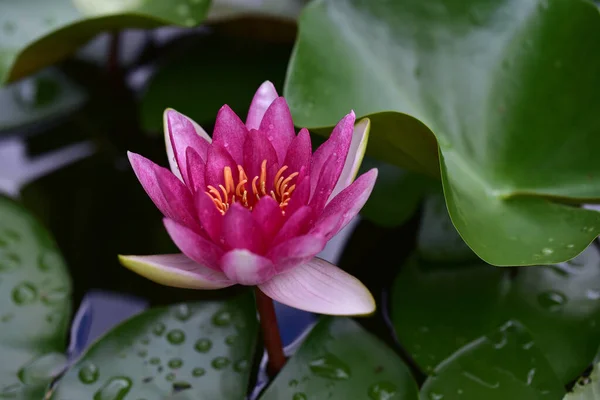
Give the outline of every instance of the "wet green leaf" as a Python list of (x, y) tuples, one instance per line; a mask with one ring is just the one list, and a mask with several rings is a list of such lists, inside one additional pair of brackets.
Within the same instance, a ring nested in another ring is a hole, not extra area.
[(516, 322), (510, 321), (501, 327), (463, 347), (436, 368), (435, 375), (429, 378), (422, 387), (421, 394), (423, 399), (436, 400), (482, 400), (506, 400), (561, 399), (564, 389), (542, 353), (537, 347), (526, 329)]
[(350, 319), (324, 317), (314, 328), (301, 346), (261, 397), (261, 400), (284, 399), (304, 400), (313, 398), (324, 399), (343, 399), (366, 398), (374, 400), (393, 399), (418, 400), (417, 387), (404, 363), (393, 351)]
[(98, 33), (132, 27), (144, 28), (170, 24), (189, 26), (198, 25), (205, 17), (209, 4), (209, 0), (128, 0), (124, 1), (104, 0), (0, 0), (0, 84), (24, 77), (67, 56)]
[[(600, 18), (597, 8), (588, 1), (536, 0), (512, 1), (464, 0), (402, 1), (366, 0), (316, 1), (307, 7), (300, 18), (299, 36), (289, 69), (285, 92), (297, 124), (315, 129), (331, 126), (350, 109), (372, 120), (369, 153), (389, 162), (431, 174), (440, 171), (451, 219), (469, 246), (485, 261), (501, 266), (547, 264), (565, 261), (579, 254), (600, 232), (600, 213), (563, 204), (600, 200), (600, 176), (596, 154), (600, 144), (600, 96), (595, 88), (600, 84)], [(431, 143), (434, 134), (441, 154), (438, 164), (437, 147)], [(549, 237), (554, 239), (553, 246), (548, 246)]]
[(61, 354), (64, 350), (71, 309), (71, 284), (63, 261), (53, 241), (45, 230), (26, 210), (16, 203), (4, 197), (0, 197), (0, 361), (0, 398), (20, 399), (25, 400), (42, 397), (46, 386), (55, 375), (64, 367), (65, 357)]
[(258, 326), (252, 297), (248, 294), (226, 301), (181, 304), (166, 308), (152, 309), (130, 319), (108, 333), (88, 350), (60, 381), (52, 397), (54, 400), (143, 398), (147, 400), (162, 399), (176, 395), (176, 399), (240, 399), (245, 397), (255, 348)]

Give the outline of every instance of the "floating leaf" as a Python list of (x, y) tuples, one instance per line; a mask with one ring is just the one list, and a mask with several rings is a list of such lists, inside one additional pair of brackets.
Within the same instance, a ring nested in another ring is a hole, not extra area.
[(421, 394), (423, 399), (466, 400), (506, 400), (560, 399), (564, 390), (541, 351), (535, 346), (533, 339), (524, 328), (514, 321), (510, 321), (499, 328), (465, 346), (442, 363), (435, 371), (435, 375), (429, 378), (422, 387)]
[(367, 398), (374, 400), (394, 399), (405, 400), (418, 400), (418, 395), (416, 386), (407, 367), (394, 352), (350, 319), (325, 317), (321, 319), (292, 358), (288, 362), (262, 396), (260, 400), (283, 399), (305, 400), (311, 398), (338, 398), (342, 399)]
[(47, 384), (63, 369), (66, 359), (61, 353), (65, 350), (66, 335), (70, 319), (71, 301), (71, 283), (61, 256), (49, 235), (27, 211), (16, 203), (0, 196), (0, 361), (0, 398), (29, 400), (35, 398), (42, 398)]
[[(577, 255), (600, 233), (600, 213), (564, 204), (600, 201), (600, 176), (596, 154), (600, 144), (600, 96), (595, 88), (600, 84), (600, 16), (596, 7), (588, 1), (534, 0), (513, 1), (461, 0), (418, 1), (356, 0), (316, 1), (307, 6), (300, 19), (299, 37), (289, 69), (285, 92), (298, 125), (313, 128), (331, 126), (351, 108), (360, 116), (370, 116), (372, 125), (369, 153), (385, 160), (431, 174), (440, 169), (451, 219), (466, 242), (482, 259), (497, 266), (560, 263)], [(441, 156), (438, 165), (436, 145), (431, 145), (432, 135), (436, 136)], [(554, 238), (554, 245), (548, 246), (548, 238)]]
[(0, 0), (0, 83), (17, 80), (57, 61), (69, 54), (97, 34), (105, 31), (133, 27), (144, 28), (170, 24), (193, 26), (203, 21), (209, 5), (209, 0), (156, 0), (152, 1), (138, 0), (117, 1), (113, 0)]
[(175, 305), (169, 308), (152, 309), (130, 319), (112, 330), (91, 347), (60, 381), (52, 397), (56, 400), (83, 399), (144, 398), (148, 400), (163, 399), (181, 392), (177, 398), (194, 399), (242, 399), (246, 394), (258, 329), (253, 299), (248, 294), (229, 300)]

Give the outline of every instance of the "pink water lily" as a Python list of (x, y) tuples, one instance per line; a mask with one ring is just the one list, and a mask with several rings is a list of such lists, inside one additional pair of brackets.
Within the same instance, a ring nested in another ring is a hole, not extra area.
[(192, 120), (173, 110), (166, 110), (164, 116), (166, 146), (171, 168), (166, 169), (135, 153), (128, 154), (136, 175), (151, 199), (165, 216), (164, 224), (171, 238), (183, 254), (139, 256), (120, 256), (121, 264), (156, 282), (175, 287), (199, 289), (217, 289), (237, 284), (258, 286), (263, 293), (275, 300), (293, 307), (318, 313), (340, 315), (367, 314), (374, 311), (375, 303), (367, 288), (358, 280), (332, 264), (315, 257), (325, 246), (329, 239), (346, 226), (362, 207), (372, 191), (377, 175), (377, 169), (370, 170), (354, 181), (363, 156), (368, 137), (369, 122), (366, 118), (356, 125), (353, 111), (338, 123), (328, 140), (313, 153), (309, 132), (304, 128), (296, 135), (291, 115), (285, 99), (279, 96), (270, 82), (265, 82), (254, 95), (245, 125), (228, 106), (223, 106), (218, 113), (212, 139)]

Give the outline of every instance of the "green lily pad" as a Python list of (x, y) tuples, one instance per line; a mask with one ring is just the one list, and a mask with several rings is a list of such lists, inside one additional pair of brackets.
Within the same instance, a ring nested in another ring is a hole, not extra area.
[[(467, 342), (484, 334), (490, 327), (511, 319), (517, 320), (526, 326), (564, 384), (577, 377), (591, 362), (600, 343), (600, 253), (595, 246), (591, 246), (579, 256), (565, 263), (549, 266), (525, 267), (513, 270), (514, 274), (509, 278), (509, 271), (496, 268), (481, 261), (474, 261), (466, 256), (461, 262), (447, 252), (448, 244), (457, 244), (458, 234), (449, 230), (444, 234), (426, 241), (430, 257), (426, 259), (418, 251), (403, 267), (394, 284), (392, 302), (392, 318), (398, 338), (425, 372), (430, 373), (443, 360)], [(440, 224), (424, 217), (420, 232), (430, 230)], [(434, 257), (437, 248), (439, 257)]]
[[(369, 153), (387, 161), (429, 173), (439, 168), (451, 219), (468, 245), (484, 260), (495, 265), (528, 265), (560, 263), (580, 253), (600, 232), (600, 213), (564, 204), (600, 201), (600, 175), (596, 155), (600, 144), (600, 96), (595, 88), (600, 84), (600, 16), (596, 7), (587, 1), (535, 0), (512, 1), (462, 0), (404, 1), (368, 0), (315, 1), (307, 7), (300, 18), (299, 38), (290, 64), (285, 91), (297, 124), (311, 128), (331, 126), (350, 108), (372, 119)], [(433, 133), (440, 147), (439, 165), (435, 148), (429, 144)]]
[(22, 81), (0, 88), (0, 132), (19, 128), (41, 122), (51, 118), (70, 114), (83, 106), (87, 96), (83, 90), (58, 71), (53, 69), (48, 69)]
[(389, 348), (350, 319), (325, 317), (315, 326), (301, 346), (261, 397), (261, 400), (282, 399), (306, 400), (310, 398), (321, 399), (344, 399), (367, 398), (375, 400), (389, 399), (418, 400), (417, 387), (408, 369), (401, 359)]
[(124, 1), (104, 0), (0, 0), (0, 84), (16, 80), (54, 63), (72, 52), (97, 34), (106, 31), (132, 27), (146, 28), (169, 24), (188, 26), (198, 25), (205, 18), (210, 0), (128, 0)]
[(521, 325), (514, 321), (510, 321), (499, 328), (465, 346), (450, 357), (436, 369), (435, 374), (424, 383), (421, 393), (423, 399), (466, 400), (502, 400), (509, 399), (514, 400), (561, 399), (565, 389), (557, 378), (541, 351), (537, 348), (533, 339)]
[(166, 308), (152, 309), (130, 319), (108, 333), (91, 347), (82, 357), (62, 378), (52, 396), (54, 400), (143, 398), (148, 400), (169, 398), (186, 399), (241, 399), (245, 397), (256, 343), (258, 327), (254, 302), (249, 294), (226, 301), (221, 301), (181, 304)]
[(270, 45), (250, 40), (235, 40), (209, 35), (194, 46), (195, 51), (187, 50), (183, 56), (169, 63), (159, 70), (149, 83), (141, 102), (141, 118), (144, 129), (153, 132), (162, 132), (163, 126), (162, 116), (165, 108), (173, 108), (202, 124), (213, 122), (218, 111), (224, 104), (228, 104), (241, 118), (245, 119), (251, 101), (258, 87), (266, 80), (272, 81), (277, 88), (282, 86), (291, 48), (286, 45)]
[(593, 369), (589, 376), (582, 378), (576, 383), (571, 392), (567, 393), (563, 399), (564, 400), (600, 400), (600, 369), (597, 364)]
[(307, 0), (272, 0), (250, 1), (228, 0), (212, 0), (212, 4), (207, 19), (210, 21), (216, 21), (225, 20), (247, 16), (262, 16), (273, 17), (292, 20), (296, 20)]
[(65, 362), (65, 356), (59, 353), (64, 352), (71, 311), (71, 283), (64, 263), (52, 239), (43, 227), (21, 206), (9, 199), (0, 196), (0, 361), (0, 398), (20, 399), (25, 400), (42, 398), (47, 385), (56, 374), (61, 372)]
[(378, 176), (372, 193), (360, 213), (365, 218), (381, 226), (392, 227), (401, 225), (416, 212), (427, 188), (432, 182), (423, 176), (400, 168), (394, 165), (382, 162), (369, 157), (365, 157), (360, 168), (359, 175), (373, 168), (378, 168)]

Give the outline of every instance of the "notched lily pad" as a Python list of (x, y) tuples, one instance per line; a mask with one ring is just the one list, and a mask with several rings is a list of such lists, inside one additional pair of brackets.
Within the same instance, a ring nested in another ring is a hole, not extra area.
[(60, 381), (52, 397), (56, 400), (85, 399), (142, 398), (151, 400), (177, 395), (173, 398), (240, 399), (245, 397), (255, 347), (258, 327), (253, 299), (249, 294), (226, 301), (181, 304), (166, 308), (152, 309), (130, 319), (112, 330), (91, 347)]
[(28, 212), (15, 202), (0, 196), (0, 361), (0, 398), (23, 399), (41, 398), (47, 385), (64, 367), (66, 359), (62, 353), (65, 347), (71, 308), (71, 283), (61, 256), (49, 235)]

